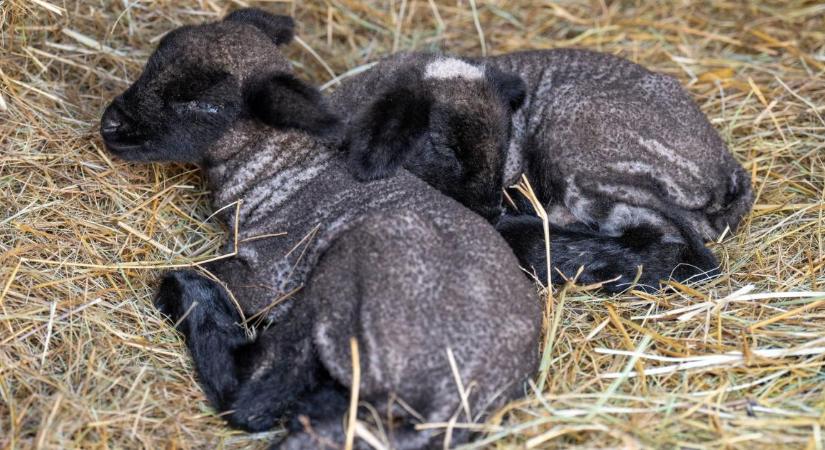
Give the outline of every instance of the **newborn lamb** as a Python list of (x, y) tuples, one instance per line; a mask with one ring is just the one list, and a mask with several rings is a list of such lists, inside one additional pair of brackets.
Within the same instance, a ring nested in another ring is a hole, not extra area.
[(525, 86), (521, 78), (489, 66), (472, 64), (462, 59), (427, 53), (399, 53), (388, 58), (360, 76), (346, 81), (331, 95), (331, 105), (344, 119), (348, 133), (345, 144), (351, 169), (360, 180), (371, 180), (391, 175), (400, 165), (494, 223), (502, 215), (502, 180), (512, 114), (524, 100)]
[[(481, 218), (402, 169), (392, 178), (362, 184), (351, 176), (340, 151), (322, 144), (336, 141), (337, 124), (317, 90), (296, 78), (277, 47), (292, 40), (293, 24), (290, 18), (243, 8), (219, 22), (179, 28), (163, 38), (139, 79), (104, 111), (100, 130), (109, 152), (131, 161), (174, 161), (198, 163), (206, 176), (214, 208), (232, 205), (220, 214), (229, 229), (228, 253), (237, 248), (235, 255), (207, 266), (224, 285), (191, 270), (164, 274), (155, 302), (184, 335), (206, 396), (231, 424), (252, 431), (269, 429), (284, 417), (290, 432), (281, 448), (317, 448), (344, 443), (343, 421), (352, 388), (381, 414), (393, 449), (434, 448), (444, 439), (432, 430), (415, 430), (416, 417), (427, 422), (473, 421), (522, 393), (522, 382), (535, 371), (542, 311), (531, 286), (518, 271), (516, 259), (503, 239)], [(239, 322), (261, 312), (270, 324), (250, 340)], [(353, 386), (350, 339), (355, 337), (359, 351), (360, 386)], [(468, 440), (467, 431), (452, 430), (452, 443)], [(447, 354), (455, 355), (455, 374)], [(463, 403), (458, 392), (468, 393)]]
[[(488, 58), (484, 61), (520, 75), (528, 85), (524, 106), (513, 116), (513, 128), (504, 177), (505, 186), (513, 184), (522, 172), (532, 181), (537, 195), (546, 210), (558, 241), (553, 243), (552, 265), (570, 277), (584, 263), (585, 270), (579, 279), (584, 284), (618, 278), (604, 287), (611, 291), (624, 290), (635, 277), (637, 265), (643, 266), (640, 287), (655, 287), (660, 279), (699, 279), (717, 274), (718, 262), (703, 242), (718, 239), (728, 228), (734, 232), (752, 206), (753, 198), (749, 175), (731, 155), (722, 139), (677, 80), (616, 56), (583, 50), (562, 49), (542, 51), (525, 51)], [(522, 216), (508, 214), (497, 226), (517, 252), (524, 265), (533, 266), (542, 277), (546, 266), (541, 224), (527, 205), (521, 205)]]
[[(642, 289), (655, 287), (660, 279), (673, 278), (680, 281), (717, 274), (718, 260), (704, 245), (704, 241), (717, 238), (728, 226), (734, 231), (754, 200), (748, 175), (733, 158), (712, 126), (674, 78), (654, 73), (619, 57), (581, 50), (554, 50), (517, 53), (473, 61), (453, 58), (442, 73), (464, 92), (462, 100), (475, 97), (465, 86), (487, 74), (506, 81), (497, 83), (514, 110), (512, 125), (488, 120), (479, 127), (433, 115), (412, 141), (415, 151), (399, 152), (403, 166), (432, 185), (478, 212), (493, 210), (494, 198), (488, 194), (486, 202), (464, 200), (488, 177), (486, 187), (515, 185), (521, 173), (526, 173), (549, 216), (552, 266), (569, 277), (585, 266), (577, 281), (585, 284), (608, 281), (603, 287), (610, 292), (625, 290), (636, 277), (638, 265), (644, 267), (639, 280)], [(426, 87), (406, 82), (403, 77), (412, 61), (437, 58), (431, 55), (401, 54), (388, 57), (366, 72), (347, 80), (332, 94), (331, 101), (338, 111), (356, 111), (348, 125), (352, 134), (365, 136), (377, 121), (363, 119), (380, 104), (393, 98), (394, 110), (374, 115), (386, 124), (402, 118), (401, 111), (415, 110), (412, 94), (402, 98), (395, 93), (401, 90), (432, 96)], [(524, 266), (534, 269), (540, 281), (547, 277), (542, 223), (526, 201), (515, 193), (517, 209), (510, 209), (497, 223), (497, 228), (512, 246)], [(485, 136), (495, 136), (480, 154), (457, 151), (448, 136)], [(441, 95), (440, 110), (463, 110), (461, 102)], [(347, 151), (359, 155), (381, 147), (354, 143)], [(361, 160), (351, 158), (352, 172), (364, 178)], [(444, 171), (445, 162), (433, 167), (432, 160), (451, 160), (452, 171)]]

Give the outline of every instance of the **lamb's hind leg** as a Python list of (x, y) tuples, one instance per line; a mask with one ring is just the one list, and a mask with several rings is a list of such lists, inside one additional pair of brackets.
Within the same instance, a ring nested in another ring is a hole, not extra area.
[[(578, 278), (578, 284), (589, 284), (614, 280), (603, 285), (603, 289), (611, 293), (620, 292), (630, 287), (637, 274), (638, 266), (643, 268), (636, 289), (645, 290), (656, 290), (660, 281), (671, 278), (678, 281), (699, 280), (712, 277), (718, 274), (716, 258), (697, 238), (685, 244), (665, 242), (659, 232), (654, 228), (642, 226), (625, 230), (622, 236), (601, 236), (595, 233), (588, 233), (551, 226), (550, 233), (554, 284), (561, 281), (556, 269), (569, 277), (575, 276), (581, 266), (585, 268)], [(525, 268), (535, 270), (538, 279), (543, 282), (547, 277), (543, 227), (540, 218), (533, 216), (503, 216), (496, 227), (509, 243)]]

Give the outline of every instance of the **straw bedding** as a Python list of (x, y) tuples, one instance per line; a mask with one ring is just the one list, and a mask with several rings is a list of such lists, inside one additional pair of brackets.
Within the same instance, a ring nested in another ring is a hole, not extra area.
[[(680, 2), (506, 2), (407, 0), (372, 2), (332, 0), (305, 2), (262, 2), (255, 5), (297, 17), (300, 40), (287, 50), (299, 74), (321, 85), (388, 52), (406, 49), (441, 49), (466, 55), (493, 54), (519, 49), (577, 46), (619, 54), (681, 79), (753, 177), (757, 205), (740, 230), (712, 246), (723, 262), (724, 276), (706, 285), (672, 285), (655, 295), (633, 292), (612, 298), (592, 289), (568, 287), (550, 295), (541, 371), (525, 400), (510, 405), (485, 423), (472, 425), (487, 432), (474, 447), (689, 448), (822, 448), (825, 444), (825, 240), (825, 5), (815, 1)], [(180, 338), (151, 307), (152, 290), (160, 269), (217, 257), (223, 233), (205, 203), (206, 192), (195, 167), (127, 164), (109, 159), (95, 130), (103, 106), (132, 80), (162, 34), (179, 25), (217, 19), (243, 1), (136, 1), (4, 0), (0, 7), (0, 448), (161, 448), (266, 447), (280, 432), (251, 435), (228, 429), (204, 401)]]

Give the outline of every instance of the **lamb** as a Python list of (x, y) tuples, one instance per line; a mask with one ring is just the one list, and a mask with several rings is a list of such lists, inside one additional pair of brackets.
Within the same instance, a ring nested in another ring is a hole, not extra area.
[(347, 150), (350, 166), (355, 176), (362, 180), (371, 180), (389, 176), (401, 165), (430, 184), (491, 221), (496, 222), (502, 214), (502, 180), (512, 114), (519, 108), (525, 97), (525, 83), (520, 77), (483, 64), (473, 64), (459, 58), (427, 53), (399, 53), (388, 58), (356, 79), (347, 80), (330, 98), (331, 105), (344, 119), (344, 126), (348, 131), (343, 147)]
[[(571, 276), (580, 263), (589, 263), (579, 280), (589, 283), (618, 278), (605, 286), (610, 291), (624, 290), (635, 277), (637, 264), (645, 267), (639, 282), (642, 287), (654, 287), (660, 279), (673, 278), (680, 281), (710, 277), (718, 273), (718, 260), (703, 244), (721, 236), (727, 228), (734, 232), (753, 204), (749, 173), (735, 160), (711, 124), (675, 78), (650, 71), (621, 57), (583, 50), (563, 49), (519, 52), (490, 58), (486, 62), (521, 75), (528, 85), (525, 103), (513, 118), (513, 130), (505, 171), (505, 185), (512, 184), (522, 171), (533, 181), (553, 227), (560, 229), (558, 245), (568, 248), (552, 264)], [(522, 241), (522, 262), (539, 270), (545, 266), (541, 225), (538, 220), (508, 214), (497, 226), (509, 242)]]
[[(730, 154), (721, 138), (675, 79), (648, 70), (622, 58), (590, 51), (566, 49), (522, 52), (465, 62), (519, 75), (524, 82), (508, 135), (509, 145), (503, 154), (489, 148), (486, 157), (498, 161), (489, 165), (503, 167), (502, 187), (514, 185), (522, 173), (527, 175), (549, 217), (552, 267), (571, 278), (584, 265), (578, 281), (585, 284), (601, 282), (608, 292), (624, 291), (636, 277), (638, 265), (644, 268), (638, 280), (640, 289), (653, 289), (660, 279), (671, 277), (679, 281), (711, 277), (718, 273), (716, 258), (703, 242), (719, 237), (728, 227), (734, 232), (753, 202), (749, 176)], [(528, 202), (513, 194), (516, 204), (495, 223), (525, 267), (533, 269), (540, 280), (547, 279), (543, 225)], [(411, 56), (390, 56), (368, 71), (347, 81), (333, 93), (331, 102), (339, 110), (366, 109), (388, 94), (369, 97), (357, 94), (364, 81), (375, 87), (382, 78), (393, 80), (393, 71)], [(477, 189), (471, 184), (443, 178), (441, 171), (418, 167), (420, 155), (405, 160), (404, 167), (456, 199)], [(478, 155), (456, 155), (458, 166), (473, 166)], [(352, 121), (348, 126), (360, 131), (366, 127), (362, 122)], [(352, 170), (358, 175), (363, 171), (356, 162)]]
[[(138, 80), (108, 106), (101, 120), (101, 133), (108, 151), (126, 161), (178, 161), (198, 164), (204, 173), (215, 209), (234, 204), (219, 214), (229, 229), (227, 252), (235, 256), (213, 262), (206, 267), (221, 283), (190, 269), (164, 274), (154, 303), (183, 334), (207, 397), (232, 425), (251, 431), (266, 430), (285, 417), (290, 434), (279, 445), (284, 449), (316, 448), (344, 442), (342, 422), (351, 389), (382, 413), (393, 449), (433, 448), (443, 439), (434, 430), (415, 430), (415, 418), (442, 423), (460, 413), (460, 420), (476, 419), (522, 393), (522, 382), (535, 371), (542, 309), (506, 243), (485, 220), (401, 169), (392, 178), (363, 183), (353, 178), (341, 151), (328, 145), (342, 129), (317, 90), (295, 77), (278, 48), (293, 39), (293, 20), (254, 9), (240, 9), (218, 22), (177, 28), (162, 39)], [(258, 314), (269, 322), (252, 340), (239, 324)], [(357, 342), (360, 383), (354, 387), (350, 338)], [(467, 431), (453, 430), (452, 443), (469, 440)], [(461, 400), (455, 378), (461, 379), (467, 402)], [(454, 370), (447, 355), (454, 355)]]

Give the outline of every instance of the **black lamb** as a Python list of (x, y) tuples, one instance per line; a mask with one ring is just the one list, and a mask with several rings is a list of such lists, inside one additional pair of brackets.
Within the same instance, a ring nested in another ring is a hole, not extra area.
[[(222, 284), (189, 269), (164, 274), (155, 302), (184, 335), (206, 396), (231, 424), (249, 430), (266, 430), (285, 417), (290, 432), (281, 448), (320, 448), (326, 443), (341, 444), (344, 440), (342, 421), (353, 388), (382, 415), (392, 448), (439, 448), (444, 438), (432, 429), (416, 430), (415, 421), (444, 422), (455, 416), (461, 421), (474, 420), (523, 392), (523, 381), (536, 370), (542, 307), (507, 244), (488, 222), (401, 169), (392, 178), (363, 183), (353, 178), (339, 149), (327, 145), (341, 130), (317, 90), (296, 77), (277, 47), (292, 40), (293, 20), (254, 9), (237, 10), (222, 21), (177, 29), (162, 39), (139, 79), (104, 111), (100, 131), (110, 153), (129, 161), (179, 161), (199, 164), (205, 175), (215, 209), (231, 205), (219, 215), (229, 228), (228, 252), (238, 247), (235, 256), (207, 265)], [(261, 312), (269, 323), (251, 340), (238, 322)], [(360, 386), (353, 386), (350, 339), (355, 337), (359, 351)], [(468, 440), (467, 430), (453, 430), (452, 443)], [(462, 402), (456, 376), (461, 380), (468, 402)], [(447, 355), (454, 354), (455, 373)]]

